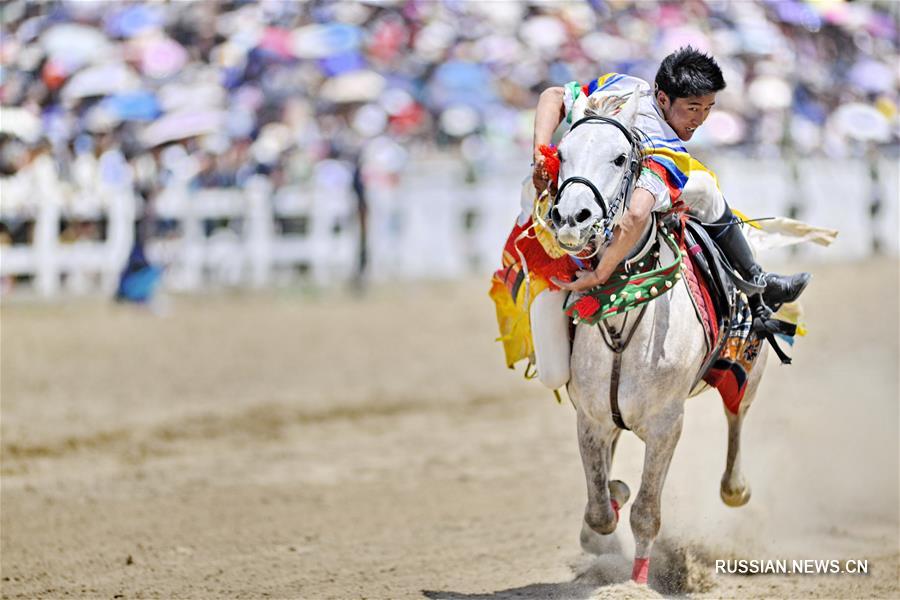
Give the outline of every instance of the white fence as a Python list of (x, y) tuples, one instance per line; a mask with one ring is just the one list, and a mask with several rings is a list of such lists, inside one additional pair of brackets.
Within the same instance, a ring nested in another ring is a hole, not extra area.
[[(359, 223), (353, 191), (346, 186), (331, 190), (316, 188), (305, 190), (294, 187), (284, 187), (273, 193), (268, 180), (254, 176), (243, 189), (212, 189), (191, 193), (184, 189), (172, 188), (163, 193), (156, 202), (156, 217), (177, 223), (178, 235), (152, 238), (147, 245), (148, 259), (166, 267), (166, 285), (172, 289), (189, 291), (212, 285), (263, 287), (280, 280), (290, 279), (291, 272), (302, 271), (317, 285), (325, 285), (349, 278), (353, 274), (359, 247)], [(209, 222), (228, 223), (218, 227), (209, 227)]]
[[(165, 267), (164, 285), (171, 290), (188, 291), (211, 287), (262, 287), (300, 281), (323, 286), (349, 280), (356, 272), (360, 251), (360, 226), (357, 202), (349, 179), (321, 178), (306, 188), (286, 187), (273, 191), (267, 179), (256, 176), (242, 189), (216, 189), (193, 192), (175, 185), (155, 200), (156, 217), (172, 223), (171, 234), (153, 237), (146, 246), (150, 260)], [(409, 166), (398, 187), (374, 186), (368, 190), (367, 278), (377, 281), (404, 279), (449, 279), (473, 273), (486, 274), (497, 266), (502, 246), (519, 209), (519, 192), (527, 161), (517, 159), (484, 166), (478, 182), (465, 184), (462, 164), (449, 158), (421, 160)], [(874, 238), (887, 255), (898, 256), (898, 170), (896, 161), (882, 160), (878, 181), (871, 180), (869, 166), (861, 162), (832, 162), (816, 159), (801, 163), (796, 181), (782, 163), (729, 159), (711, 160), (730, 203), (753, 217), (794, 213), (808, 223), (842, 230), (837, 242), (830, 248), (802, 248), (798, 253), (809, 260), (853, 260), (870, 255)], [(63, 203), (51, 197), (41, 198), (30, 215), (11, 214), (0, 201), (0, 220), (33, 219), (34, 227), (30, 245), (0, 246), (0, 274), (5, 279), (25, 276), (39, 295), (112, 293), (132, 243), (136, 214), (134, 196), (122, 192), (91, 214), (69, 215)], [(105, 240), (65, 243), (60, 240), (60, 221), (76, 217), (106, 222)], [(870, 214), (873, 197), (880, 197), (881, 209), (874, 219)], [(6, 285), (4, 289), (16, 293), (28, 285)]]

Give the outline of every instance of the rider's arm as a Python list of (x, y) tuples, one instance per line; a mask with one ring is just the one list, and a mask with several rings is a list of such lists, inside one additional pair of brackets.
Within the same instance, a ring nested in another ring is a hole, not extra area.
[(539, 98), (535, 113), (533, 148), (534, 167), (533, 172), (533, 180), (536, 190), (543, 191), (547, 183), (547, 175), (543, 168), (544, 158), (539, 149), (541, 145), (547, 145), (551, 143), (553, 134), (565, 116), (564, 97), (564, 87), (550, 87), (543, 91)]
[(621, 221), (614, 231), (614, 239), (602, 256), (597, 268), (592, 271), (580, 275), (576, 281), (570, 283), (557, 280), (552, 280), (561, 288), (573, 291), (579, 291), (589, 289), (604, 284), (640, 239), (656, 201), (654, 195), (642, 188), (635, 188), (628, 209), (623, 216)]

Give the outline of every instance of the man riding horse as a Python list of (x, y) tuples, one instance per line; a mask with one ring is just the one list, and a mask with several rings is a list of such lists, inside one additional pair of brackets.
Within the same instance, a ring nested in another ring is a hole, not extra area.
[(690, 214), (703, 222), (731, 264), (743, 278), (765, 288), (761, 299), (772, 308), (796, 300), (809, 282), (810, 274), (803, 273), (787, 276), (766, 272), (756, 261), (735, 217), (719, 189), (715, 175), (687, 152), (681, 142), (690, 140), (706, 119), (715, 103), (717, 93), (726, 87), (721, 70), (713, 58), (688, 46), (669, 55), (661, 62), (652, 91), (649, 84), (635, 77), (610, 72), (584, 86), (572, 82), (563, 87), (549, 87), (540, 96), (535, 114), (533, 184), (539, 193), (556, 184), (547, 165), (547, 147), (555, 130), (565, 118), (571, 126), (573, 108), (580, 97), (598, 92), (627, 97), (634, 93), (639, 94), (636, 128), (642, 132), (641, 146), (643, 158), (638, 178), (628, 207), (617, 221), (610, 244), (593, 270), (578, 271), (578, 277), (570, 282), (552, 276), (545, 290), (539, 290), (530, 305), (530, 322), (535, 364), (539, 379), (552, 390), (565, 386), (569, 379), (569, 328), (563, 305), (568, 291), (582, 291), (604, 284), (639, 240), (652, 212), (669, 212), (675, 202), (683, 202)]

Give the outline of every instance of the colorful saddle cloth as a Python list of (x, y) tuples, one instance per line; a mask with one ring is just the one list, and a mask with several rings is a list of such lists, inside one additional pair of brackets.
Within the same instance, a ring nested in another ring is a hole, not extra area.
[(552, 234), (530, 218), (523, 225), (516, 224), (509, 236), (502, 255), (502, 268), (494, 273), (489, 294), (494, 301), (500, 334), (499, 339), (503, 344), (507, 367), (512, 368), (521, 360), (533, 360), (533, 348), (529, 312), (531, 303), (537, 295), (548, 289), (559, 290), (550, 277), (555, 277), (561, 280), (571, 280), (579, 269), (584, 268), (584, 264), (570, 256), (556, 246)]

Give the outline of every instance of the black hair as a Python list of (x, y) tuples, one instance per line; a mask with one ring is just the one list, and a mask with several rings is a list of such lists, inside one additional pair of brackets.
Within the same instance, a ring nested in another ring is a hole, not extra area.
[(655, 78), (655, 82), (658, 89), (666, 93), (673, 101), (677, 98), (701, 96), (720, 91), (726, 87), (725, 81), (721, 69), (713, 58), (690, 46), (680, 48), (663, 59)]

